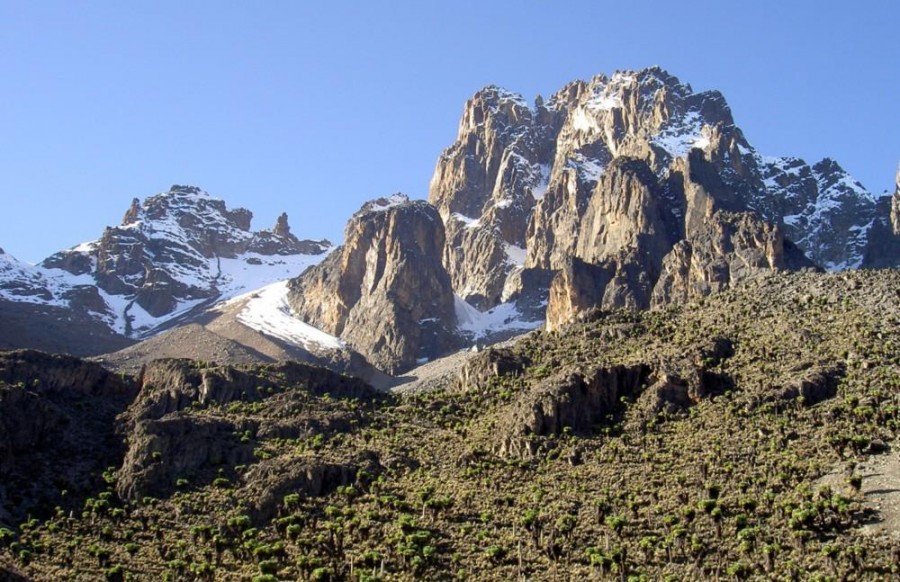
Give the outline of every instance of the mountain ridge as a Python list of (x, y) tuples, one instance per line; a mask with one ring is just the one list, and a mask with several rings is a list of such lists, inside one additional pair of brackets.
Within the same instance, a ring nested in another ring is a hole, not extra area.
[[(314, 349), (353, 349), (385, 371), (399, 372), (463, 346), (504, 338), (546, 320), (553, 329), (596, 307), (641, 309), (689, 300), (773, 270), (823, 267), (830, 270), (900, 264), (898, 195), (876, 199), (834, 161), (826, 158), (811, 165), (796, 157), (764, 157), (745, 139), (724, 96), (716, 90), (697, 92), (659, 66), (570, 82), (549, 97), (529, 104), (522, 96), (492, 84), (474, 93), (463, 108), (455, 142), (440, 154), (429, 186), (428, 203), (399, 195), (365, 202), (347, 223), (344, 245), (335, 249), (326, 241), (302, 241), (293, 235), (284, 213), (272, 229), (250, 231), (251, 211), (230, 208), (197, 187), (175, 185), (167, 192), (131, 203), (120, 225), (107, 228), (99, 239), (56, 253), (33, 268), (0, 254), (0, 300), (37, 304), (58, 320), (77, 310), (82, 321), (108, 328), (110, 340), (141, 340), (202, 318), (228, 330), (235, 322), (275, 340), (309, 349), (311, 333), (320, 340)], [(217, 303), (256, 290), (242, 311), (228, 311), (227, 324), (215, 312)], [(288, 296), (263, 286), (290, 279)], [(423, 322), (440, 322), (435, 330), (422, 334)]]

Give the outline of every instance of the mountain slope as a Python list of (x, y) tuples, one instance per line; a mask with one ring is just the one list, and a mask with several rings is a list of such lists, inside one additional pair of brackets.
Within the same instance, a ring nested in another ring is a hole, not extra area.
[[(558, 578), (737, 579), (889, 579), (896, 574), (894, 524), (897, 492), (879, 480), (896, 473), (888, 447), (897, 437), (898, 274), (897, 270), (770, 274), (699, 301), (652, 311), (595, 312), (582, 323), (551, 333), (536, 332), (514, 346), (483, 352), (468, 360), (452, 386), (401, 397), (378, 396), (358, 381), (295, 364), (232, 367), (169, 359), (148, 366), (114, 427), (109, 409), (83, 405), (96, 395), (89, 377), (65, 402), (47, 386), (22, 399), (23, 387), (58, 376), (72, 365), (54, 358), (32, 368), (10, 365), (22, 356), (0, 358), (0, 426), (28, 410), (35, 426), (66, 416), (74, 426), (104, 425), (91, 439), (127, 433), (126, 450), (103, 449), (111, 466), (71, 475), (78, 487), (62, 498), (52, 486), (62, 453), (70, 454), (66, 467), (91, 458), (88, 439), (62, 452), (45, 441), (37, 451), (46, 463), (30, 464), (0, 441), (0, 463), (39, 486), (20, 498), (0, 495), (14, 520), (0, 537), (0, 566), (27, 579), (229, 577), (274, 579), (345, 579), (363, 574), (399, 580), (456, 578), (553, 580)], [(32, 503), (38, 498), (52, 502), (45, 509)], [(27, 508), (36, 518), (20, 522)]]

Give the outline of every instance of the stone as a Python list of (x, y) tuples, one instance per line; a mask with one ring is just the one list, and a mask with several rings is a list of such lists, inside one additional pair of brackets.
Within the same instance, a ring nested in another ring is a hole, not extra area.
[(434, 358), (458, 346), (453, 294), (449, 277), (441, 262), (444, 240), (444, 228), (436, 209), (424, 201), (412, 201), (401, 194), (387, 199), (380, 199), (367, 203), (351, 218), (345, 229), (345, 243), (324, 261), (290, 282), (289, 300), (297, 316), (316, 327), (345, 340), (378, 368), (389, 373), (412, 368), (420, 358)]

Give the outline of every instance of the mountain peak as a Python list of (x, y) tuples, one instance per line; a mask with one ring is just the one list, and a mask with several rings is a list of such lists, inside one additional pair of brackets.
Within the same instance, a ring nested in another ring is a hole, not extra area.
[(176, 194), (189, 195), (209, 197), (209, 194), (200, 188), (196, 186), (188, 185), (176, 185), (178, 184), (170, 186), (169, 193)]
[(368, 201), (363, 205), (358, 213), (381, 212), (400, 206), (405, 205), (411, 202), (410, 198), (405, 194), (399, 192), (387, 197), (383, 197)]
[(480, 90), (473, 96), (473, 100), (480, 99), (492, 104), (510, 103), (527, 108), (529, 107), (526, 101), (522, 95), (508, 90), (502, 87), (495, 85), (488, 85)]

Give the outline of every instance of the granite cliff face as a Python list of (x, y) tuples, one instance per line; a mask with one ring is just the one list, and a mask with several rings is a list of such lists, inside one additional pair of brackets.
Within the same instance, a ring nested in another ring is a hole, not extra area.
[(487, 309), (505, 301), (504, 288), (508, 276), (523, 267), (526, 241), (526, 228), (536, 201), (541, 195), (553, 155), (553, 136), (558, 118), (540, 103), (533, 110), (518, 96), (492, 86), (480, 91), (466, 103), (456, 143), (441, 154), (430, 187), (429, 200), (438, 210), (445, 224), (447, 235), (444, 262), (458, 295), (480, 309)]
[(296, 316), (308, 323), (347, 342), (377, 367), (391, 373), (414, 366), (416, 362), (444, 353), (456, 345), (454, 300), (449, 276), (441, 263), (441, 256), (444, 246), (444, 231), (438, 212), (424, 201), (412, 201), (400, 194), (366, 203), (346, 225), (344, 245), (332, 253), (324, 262), (291, 281), (288, 299)]

